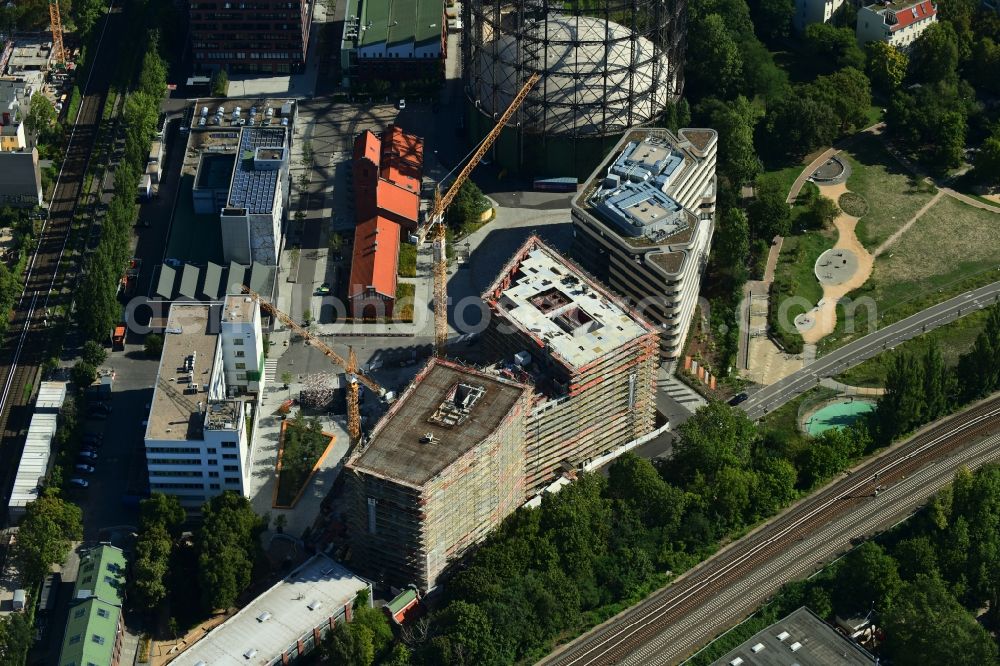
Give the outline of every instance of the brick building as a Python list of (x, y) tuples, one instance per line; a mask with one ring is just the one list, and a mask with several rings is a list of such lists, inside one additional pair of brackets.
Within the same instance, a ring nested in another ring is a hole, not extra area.
[(255, 0), (251, 2), (225, 2), (221, 0), (190, 0), (189, 12), (192, 47), (196, 67), (200, 69), (225, 69), (232, 72), (293, 73), (302, 71), (305, 65), (311, 26), (313, 4), (304, 0)]

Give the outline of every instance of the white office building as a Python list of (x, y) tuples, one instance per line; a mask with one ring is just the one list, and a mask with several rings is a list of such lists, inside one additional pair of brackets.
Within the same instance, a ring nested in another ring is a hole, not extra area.
[(259, 308), (249, 297), (231, 295), (222, 303), (174, 303), (171, 307), (165, 331), (163, 349), (144, 439), (150, 490), (177, 496), (185, 507), (195, 508), (227, 489), (246, 495), (254, 443), (250, 435), (257, 418), (262, 380), (263, 355)]
[(676, 136), (666, 129), (630, 129), (613, 150), (608, 160), (596, 169), (572, 203), (574, 234), (572, 252), (581, 266), (622, 296), (647, 320), (655, 325), (660, 334), (660, 356), (665, 361), (674, 361), (680, 356), (697, 299), (713, 233), (716, 195), (715, 171), (718, 133), (711, 129), (680, 129)]

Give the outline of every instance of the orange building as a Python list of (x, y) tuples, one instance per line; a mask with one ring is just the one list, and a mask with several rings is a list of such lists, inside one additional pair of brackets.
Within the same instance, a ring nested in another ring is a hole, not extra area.
[(400, 236), (398, 224), (386, 218), (376, 216), (356, 226), (348, 295), (353, 317), (371, 319), (392, 316), (396, 293)]

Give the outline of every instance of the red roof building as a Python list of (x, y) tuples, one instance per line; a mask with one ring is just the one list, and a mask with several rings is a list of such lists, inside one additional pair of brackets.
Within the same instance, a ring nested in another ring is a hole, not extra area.
[(411, 230), (416, 228), (419, 217), (420, 191), (422, 173), (423, 141), (420, 137), (407, 134), (394, 125), (390, 125), (380, 138), (370, 131), (363, 132), (355, 139), (353, 159), (353, 184), (355, 192), (356, 219), (362, 222), (377, 215), (385, 217)]
[(858, 43), (861, 47), (872, 41), (882, 41), (904, 51), (908, 50), (929, 26), (937, 22), (937, 6), (930, 0), (919, 0), (915, 2), (906, 2), (900, 3), (888, 2), (862, 7), (858, 10), (856, 33)]
[(405, 134), (397, 125), (390, 125), (383, 134), (379, 170), (379, 177), (403, 188), (419, 194), (422, 174), (423, 146), (423, 140), (418, 136)]
[(372, 319), (392, 316), (396, 292), (400, 235), (400, 228), (398, 224), (382, 216), (376, 216), (357, 225), (355, 232), (352, 262), (348, 292), (353, 317)]

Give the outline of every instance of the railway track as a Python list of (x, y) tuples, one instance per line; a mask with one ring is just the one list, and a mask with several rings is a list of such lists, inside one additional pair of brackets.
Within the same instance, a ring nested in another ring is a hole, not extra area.
[[(821, 540), (812, 537), (830, 530), (831, 525), (852, 513), (873, 515), (880, 520), (889, 520), (892, 512), (878, 512), (877, 496), (915, 479), (931, 492), (948, 481), (951, 473), (935, 468), (933, 463), (968, 449), (971, 456), (1000, 456), (995, 441), (981, 442), (1000, 431), (1000, 397), (995, 397), (930, 427), (846, 477), (841, 478), (694, 569), (668, 587), (541, 662), (550, 666), (573, 666), (627, 663), (669, 663), (674, 660), (657, 651), (658, 638), (669, 630), (674, 639), (670, 648), (678, 659), (704, 643), (687, 632), (689, 627), (710, 625), (720, 630), (726, 627), (711, 611), (712, 603), (727, 597), (732, 604), (751, 609), (765, 599), (753, 599), (754, 575), (776, 583), (783, 579), (778, 563), (789, 564), (789, 554), (807, 558), (810, 565), (841, 550), (845, 544), (836, 542), (832, 533)], [(709, 639), (715, 633), (700, 631)], [(691, 645), (679, 645), (687, 640)]]
[(70, 238), (76, 208), (81, 197), (84, 180), (95, 146), (114, 67), (114, 44), (106, 44), (105, 37), (117, 34), (121, 14), (113, 9), (105, 17), (95, 59), (91, 64), (78, 113), (69, 137), (63, 162), (37, 245), (27, 264), (23, 292), (16, 306), (0, 351), (0, 430), (3, 434), (0, 455), (4, 501), (8, 495), (23, 444), (23, 434), (30, 420), (31, 402), (39, 377), (41, 367), (49, 352), (50, 334), (47, 318), (50, 308), (67, 304), (61, 302), (61, 281), (72, 283), (74, 275), (60, 275), (60, 266)]

